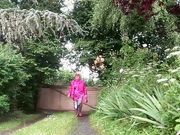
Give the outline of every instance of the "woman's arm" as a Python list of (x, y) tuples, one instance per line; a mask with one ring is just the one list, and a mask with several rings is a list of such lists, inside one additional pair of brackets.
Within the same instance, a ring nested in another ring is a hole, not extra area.
[(84, 84), (84, 97), (86, 104), (88, 101), (87, 90), (87, 86), (85, 81)]
[(71, 97), (73, 96), (73, 81), (72, 81), (69, 88), (68, 95), (66, 96)]

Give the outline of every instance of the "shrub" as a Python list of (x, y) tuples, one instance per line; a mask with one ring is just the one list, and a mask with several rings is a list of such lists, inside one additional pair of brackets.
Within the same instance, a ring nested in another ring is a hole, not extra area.
[(160, 68), (158, 69), (155, 64), (155, 67), (149, 66), (145, 68), (137, 68), (137, 67), (132, 70), (128, 69), (121, 69), (119, 75), (121, 78), (118, 83), (114, 84), (109, 84), (103, 91), (99, 101), (97, 113), (101, 115), (104, 119), (108, 118), (109, 119), (127, 121), (133, 126), (145, 124), (153, 126), (157, 128), (162, 128), (158, 130), (161, 132), (161, 130), (163, 134), (168, 134), (175, 133), (174, 128), (177, 124), (176, 120), (180, 117), (179, 111), (180, 103), (179, 92), (180, 94), (179, 84), (178, 80), (174, 79), (173, 80), (174, 76), (178, 76), (178, 72), (173, 72), (173, 74), (169, 74), (170, 68)]
[(70, 71), (63, 69), (61, 69), (57, 71), (57, 78), (60, 83), (67, 84), (69, 85), (72, 80), (74, 76), (74, 73)]
[(0, 90), (0, 95), (7, 95), (9, 98), (9, 102), (12, 108), (13, 109), (17, 108), (17, 97), (20, 93), (20, 87), (24, 85), (25, 85), (25, 81), (29, 79), (30, 75), (26, 73), (26, 69), (24, 66), (26, 62), (24, 58), (22, 55), (17, 53), (17, 52), (7, 45), (0, 45), (0, 75), (1, 77), (0, 82), (0, 86), (1, 92)]
[(4, 95), (0, 96), (0, 116), (3, 114), (8, 112), (10, 108), (9, 99), (7, 95)]
[(24, 52), (22, 52), (26, 60), (26, 65), (25, 63), (24, 68), (26, 68), (27, 73), (31, 75), (31, 77), (25, 82), (26, 86), (22, 87), (21, 88), (21, 93), (18, 97), (19, 103), (19, 108), (29, 112), (29, 111), (33, 111), (36, 109), (36, 105), (38, 96), (38, 92), (39, 88), (45, 84), (54, 84), (57, 80), (56, 76), (56, 72), (60, 65), (59, 60), (62, 54), (62, 47), (60, 43), (60, 41), (54, 39), (54, 40), (49, 38), (48, 40), (35, 41), (31, 41), (27, 42), (24, 46)]

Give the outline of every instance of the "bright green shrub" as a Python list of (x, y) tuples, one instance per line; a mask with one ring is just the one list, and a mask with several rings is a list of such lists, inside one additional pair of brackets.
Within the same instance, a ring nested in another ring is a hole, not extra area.
[[(17, 52), (15, 51), (10, 47), (6, 45), (4, 46), (1, 45), (0, 48), (0, 74), (1, 78), (0, 83), (0, 87), (6, 87), (4, 88), (15, 86), (13, 85), (19, 86), (17, 85), (22, 85), (26, 84), (24, 83), (28, 78), (29, 76), (26, 74), (25, 69), (24, 67), (23, 67), (25, 63), (25, 59), (23, 58), (21, 54), (17, 54)], [(6, 92), (9, 90), (7, 89), (3, 91)]]
[(129, 108), (133, 107), (133, 103), (131, 99), (128, 96), (127, 90), (128, 92), (127, 86), (126, 89), (122, 89), (125, 88), (125, 87), (119, 89), (119, 87), (111, 86), (109, 94), (105, 97), (103, 96), (99, 103), (97, 112), (98, 112), (104, 116), (104, 118), (118, 119), (122, 119), (127, 118), (132, 115), (131, 110), (130, 112)]
[(58, 70), (56, 74), (57, 74), (57, 79), (60, 83), (67, 84), (69, 85), (74, 76), (74, 73), (70, 71), (63, 69), (59, 69), (61, 70)]
[(24, 46), (24, 52), (21, 53), (23, 53), (26, 60), (26, 65), (24, 65), (24, 68), (26, 68), (27, 73), (31, 75), (31, 77), (25, 82), (26, 86), (21, 88), (21, 93), (18, 97), (19, 103), (19, 108), (20, 108), (26, 111), (33, 111), (36, 109), (36, 105), (38, 96), (38, 91), (40, 87), (46, 84), (53, 84), (58, 81), (57, 80), (57, 70), (59, 69), (60, 63), (59, 65), (59, 60), (62, 55), (62, 47), (60, 41), (56, 40), (44, 40), (40, 41), (31, 41), (27, 42)]
[(17, 107), (17, 97), (20, 93), (20, 87), (25, 85), (25, 82), (29, 79), (30, 75), (27, 74), (26, 69), (24, 66), (26, 62), (24, 58), (21, 54), (19, 54), (9, 46), (7, 45), (1, 45), (0, 48), (0, 86), (0, 95), (7, 95), (9, 98), (9, 104), (10, 104), (12, 109), (18, 108)]
[(0, 116), (3, 114), (8, 112), (10, 108), (9, 100), (8, 96), (4, 95), (3, 95), (1, 96), (0, 97)]

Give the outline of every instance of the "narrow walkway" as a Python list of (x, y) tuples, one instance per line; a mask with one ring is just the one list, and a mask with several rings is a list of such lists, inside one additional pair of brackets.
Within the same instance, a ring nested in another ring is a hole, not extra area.
[(89, 117), (88, 116), (84, 116), (82, 117), (78, 117), (78, 122), (76, 126), (73, 131), (72, 135), (97, 135), (96, 131), (92, 128), (89, 121)]

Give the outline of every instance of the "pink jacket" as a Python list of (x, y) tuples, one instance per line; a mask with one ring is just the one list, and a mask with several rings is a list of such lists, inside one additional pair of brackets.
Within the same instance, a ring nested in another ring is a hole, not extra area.
[(70, 88), (68, 92), (68, 97), (70, 97), (74, 100), (72, 101), (76, 101), (81, 98), (82, 98), (83, 103), (84, 102), (88, 102), (87, 95), (87, 89), (85, 81), (81, 80), (73, 80), (71, 83)]

